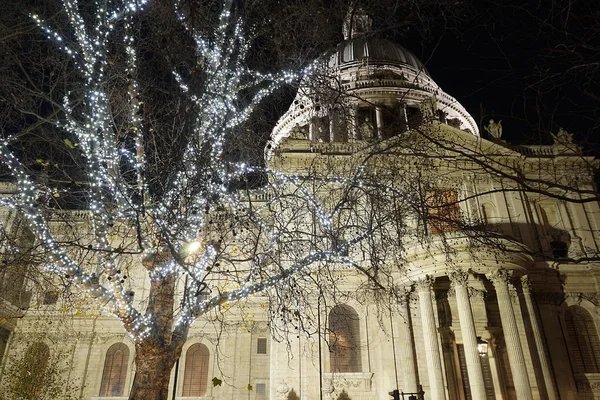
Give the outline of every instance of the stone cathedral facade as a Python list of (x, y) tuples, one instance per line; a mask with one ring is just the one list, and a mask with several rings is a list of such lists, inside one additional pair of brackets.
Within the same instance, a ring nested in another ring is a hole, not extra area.
[[(429, 212), (482, 223), (494, 234), (494, 246), (483, 239), (479, 244), (443, 224), (429, 226), (430, 238), (427, 242), (407, 239), (403, 250), (404, 267), (392, 276), (400, 291), (394, 313), (383, 323), (371, 303), (351, 301), (318, 311), (347, 352), (332, 351), (326, 337), (299, 335), (282, 342), (271, 339), (266, 312), (258, 304), (252, 309), (253, 323), (230, 323), (222, 333), (209, 321), (197, 320), (171, 377), (172, 398), (177, 399), (246, 399), (250, 400), (317, 399), (384, 400), (396, 388), (404, 399), (450, 400), (513, 399), (600, 399), (600, 262), (593, 260), (600, 255), (600, 203), (585, 200), (585, 190), (595, 190), (589, 167), (597, 161), (584, 156), (567, 131), (558, 131), (551, 146), (513, 146), (502, 140), (501, 124), (490, 121), (483, 139), (474, 120), (460, 103), (441, 89), (413, 53), (394, 43), (370, 37), (348, 35), (328, 59), (327, 77), (349, 96), (340, 106), (324, 106), (327, 94), (311, 88), (301, 92), (274, 129), (266, 151), (269, 167), (283, 171), (305, 172), (317, 165), (337, 165), (368, 152), (380, 143), (395, 143), (416, 128), (433, 139), (427, 148), (448, 205)], [(68, 382), (74, 382), (76, 398), (97, 400), (126, 399), (133, 376), (133, 346), (117, 321), (102, 315), (76, 317), (71, 323), (78, 336), (66, 344), (56, 335), (41, 343), (32, 343), (39, 317), (52, 315), (56, 300), (51, 293), (36, 301), (41, 305), (20, 316), (24, 300), (13, 285), (0, 292), (4, 317), (0, 323), (0, 349), (4, 354), (0, 372), (4, 386), (13, 358), (36, 346), (43, 354), (64, 346), (69, 361)], [(392, 167), (404, 162), (409, 170), (418, 152), (389, 151), (379, 146), (373, 162)], [(577, 185), (582, 202), (565, 201), (569, 185)], [(143, 299), (148, 287), (141, 270), (135, 298)], [(554, 196), (545, 195), (548, 180), (566, 187)], [(529, 179), (527, 188), (513, 175), (517, 170)], [(340, 290), (352, 291), (352, 275)], [(15, 217), (5, 210), (4, 221)], [(359, 256), (349, 249), (349, 257)]]

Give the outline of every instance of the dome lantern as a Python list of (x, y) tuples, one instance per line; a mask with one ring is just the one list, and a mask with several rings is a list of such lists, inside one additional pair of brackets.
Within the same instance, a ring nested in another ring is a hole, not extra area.
[(344, 40), (347, 40), (365, 36), (371, 32), (372, 20), (366, 13), (362, 8), (358, 7), (351, 6), (347, 14), (343, 24), (343, 32)]

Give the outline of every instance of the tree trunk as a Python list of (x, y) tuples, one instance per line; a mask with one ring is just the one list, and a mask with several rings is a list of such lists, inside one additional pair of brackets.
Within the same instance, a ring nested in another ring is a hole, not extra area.
[[(146, 315), (152, 318), (153, 322), (147, 336), (135, 343), (135, 375), (129, 400), (168, 400), (168, 395), (171, 371), (176, 361), (180, 357), (182, 348), (187, 337), (188, 325), (182, 325), (173, 331), (173, 307), (175, 299), (175, 287), (176, 283), (175, 274), (171, 273), (159, 279), (151, 279), (149, 298)], [(143, 261), (144, 267), (150, 271), (161, 268), (172, 259), (169, 252), (148, 255)]]
[(128, 400), (168, 400), (168, 396), (170, 377), (172, 368), (177, 358), (175, 352), (161, 347), (143, 344), (136, 346), (135, 367), (135, 373), (132, 390)]

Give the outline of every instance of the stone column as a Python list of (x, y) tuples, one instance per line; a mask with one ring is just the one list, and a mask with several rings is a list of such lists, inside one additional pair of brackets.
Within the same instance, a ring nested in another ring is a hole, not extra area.
[(377, 138), (379, 140), (383, 139), (383, 129), (384, 127), (382, 107), (377, 106), (375, 110), (376, 110), (376, 114)]
[(399, 132), (397, 133), (402, 133), (408, 130), (408, 121), (406, 111), (406, 104), (404, 103), (399, 103)]
[(337, 114), (336, 110), (332, 110), (329, 114), (329, 140), (330, 142), (334, 142), (338, 140), (336, 136), (336, 132), (338, 127)]
[(315, 134), (316, 136), (318, 131), (316, 127), (315, 119), (316, 118), (312, 117), (309, 119), (308, 128), (308, 137), (310, 141), (317, 141), (317, 139), (315, 136)]
[(410, 294), (407, 289), (402, 295), (403, 301), (406, 303), (402, 305), (403, 312), (400, 316), (399, 327), (401, 340), (399, 348), (399, 357), (401, 364), (401, 371), (403, 375), (403, 392), (416, 393), (418, 390), (418, 379), (416, 366), (415, 347), (412, 332), (412, 323), (410, 315)]
[(357, 111), (358, 111), (357, 106), (353, 105), (352, 104), (349, 108), (349, 118), (348, 131), (349, 141), (354, 141), (359, 140), (358, 134), (358, 130)]
[(416, 283), (419, 299), (423, 329), (424, 343), (430, 389), (430, 398), (433, 400), (446, 400), (444, 385), (441, 360), (438, 339), (438, 334), (435, 321), (433, 304), (431, 296), (433, 281), (431, 277), (427, 276)]
[(485, 383), (481, 365), (480, 357), (477, 347), (477, 337), (475, 325), (468, 292), (468, 273), (464, 271), (456, 270), (448, 274), (455, 292), (457, 304), (459, 321), (460, 325), (464, 348), (465, 356), (471, 394), (473, 399), (486, 399)]
[(493, 284), (496, 292), (505, 342), (517, 397), (520, 400), (532, 400), (532, 394), (527, 371), (522, 347), (508, 286), (510, 273), (502, 268), (488, 275)]
[(524, 299), (529, 316), (532, 330), (544, 381), (548, 400), (557, 400), (557, 396), (555, 390), (549, 363), (545, 348), (539, 323), (538, 322), (531, 292), (531, 282), (527, 276), (523, 276), (521, 279)]

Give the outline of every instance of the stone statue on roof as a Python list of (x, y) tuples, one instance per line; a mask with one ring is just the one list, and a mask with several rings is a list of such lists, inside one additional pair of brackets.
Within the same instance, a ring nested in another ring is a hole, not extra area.
[(362, 140), (365, 140), (370, 139), (374, 137), (375, 125), (370, 121), (369, 117), (366, 117), (360, 126), (360, 131)]
[(434, 94), (433, 96), (429, 97), (421, 102), (419, 105), (419, 107), (423, 117), (426, 119), (431, 119), (437, 115), (437, 98)]
[(552, 137), (554, 141), (554, 145), (572, 145), (573, 143), (573, 134), (570, 133), (565, 130), (563, 127), (559, 128), (558, 133), (556, 134), (551, 133), (551, 137)]
[(484, 127), (484, 128), (489, 135), (490, 138), (496, 140), (501, 140), (502, 132), (502, 120), (501, 120), (497, 123), (493, 120), (495, 119), (490, 119), (488, 126)]

